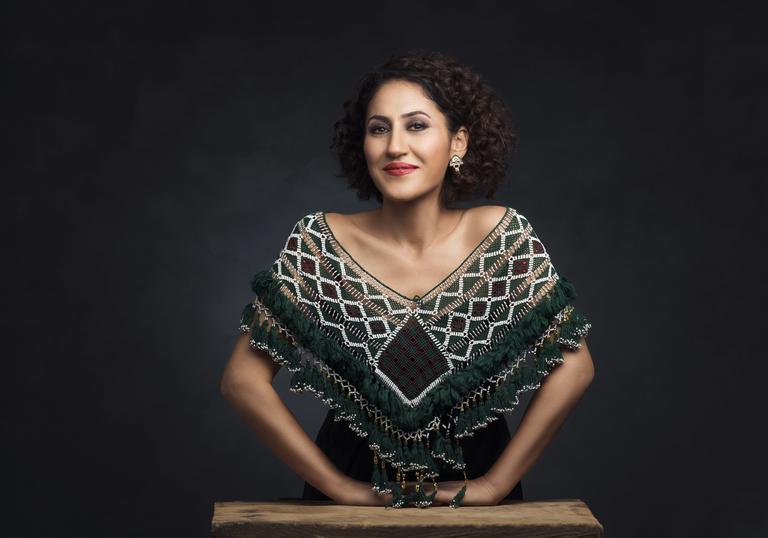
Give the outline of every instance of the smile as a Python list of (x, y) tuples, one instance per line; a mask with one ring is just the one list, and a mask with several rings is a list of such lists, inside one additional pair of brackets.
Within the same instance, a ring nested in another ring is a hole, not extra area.
[(407, 174), (418, 168), (417, 166), (404, 162), (392, 162), (387, 165), (382, 169), (390, 175), (402, 175)]

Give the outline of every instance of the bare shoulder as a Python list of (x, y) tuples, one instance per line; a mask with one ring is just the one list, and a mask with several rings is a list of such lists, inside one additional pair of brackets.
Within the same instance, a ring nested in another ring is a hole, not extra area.
[(370, 216), (376, 210), (370, 210), (347, 214), (335, 212), (324, 212), (326, 222), (340, 241), (343, 237), (349, 240), (353, 240), (357, 239), (362, 235), (368, 235), (365, 231), (367, 227), (366, 224), (369, 220)]
[(375, 210), (369, 210), (367, 211), (362, 211), (354, 213), (347, 213), (349, 214), (334, 212), (324, 212), (326, 221), (331, 225), (336, 224), (346, 227), (353, 226), (358, 223), (367, 220)]
[(503, 217), (508, 208), (500, 205), (484, 205), (468, 209), (467, 215), (471, 224), (472, 228), (481, 232), (484, 230), (486, 233), (497, 225)]

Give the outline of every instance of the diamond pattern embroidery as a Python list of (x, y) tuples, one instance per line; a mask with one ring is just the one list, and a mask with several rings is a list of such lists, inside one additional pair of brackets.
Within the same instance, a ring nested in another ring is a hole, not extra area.
[(289, 293), (326, 333), (364, 362), (387, 384), (404, 404), (416, 406), (444, 376), (486, 351), (517, 323), (536, 294), (558, 276), (543, 245), (529, 226), (527, 219), (511, 208), (508, 214), (484, 248), (477, 250), (462, 268), (418, 304), (397, 297), (379, 284), (336, 245), (319, 212), (308, 214), (297, 223), (273, 269), (287, 287)]
[(406, 399), (414, 403), (445, 374), (452, 370), (449, 362), (415, 317), (411, 316), (407, 319), (394, 336), (378, 356), (378, 366), (376, 372), (380, 376)]

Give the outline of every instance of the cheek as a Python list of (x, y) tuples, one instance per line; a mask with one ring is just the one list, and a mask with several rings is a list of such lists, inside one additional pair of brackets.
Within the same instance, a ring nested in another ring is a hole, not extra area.
[(379, 154), (380, 154), (380, 150), (375, 140), (370, 137), (365, 137), (363, 145), (363, 151), (367, 161), (376, 160)]
[(439, 136), (432, 136), (428, 137), (423, 137), (419, 144), (422, 157), (427, 164), (431, 167), (442, 167), (447, 162), (449, 146), (446, 145), (444, 140)]

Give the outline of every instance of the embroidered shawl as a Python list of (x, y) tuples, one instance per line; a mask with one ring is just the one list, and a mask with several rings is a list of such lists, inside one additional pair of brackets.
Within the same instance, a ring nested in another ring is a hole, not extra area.
[[(454, 271), (422, 296), (406, 297), (386, 285), (357, 263), (335, 238), (322, 211), (307, 214), (297, 221), (273, 265), (254, 274), (251, 283), (255, 297), (243, 308), (239, 331), (250, 333), (250, 347), (264, 352), (291, 372), (290, 391), (310, 391), (336, 411), (336, 420), (345, 420), (354, 433), (365, 438), (372, 453), (372, 489), (380, 494), (392, 493), (392, 506), (429, 506), (436, 494), (425, 495), (423, 481), (439, 477), (436, 459), (464, 472), (464, 485), (450, 504), (458, 508), (466, 490), (466, 473), (460, 440), (515, 409), (519, 394), (539, 387), (543, 378), (563, 361), (561, 348), (578, 349), (592, 324), (571, 305), (576, 296), (574, 286), (556, 271), (545, 248), (527, 219), (514, 208), (508, 206), (502, 219)], [(405, 494), (406, 473), (414, 472), (415, 492)]]

